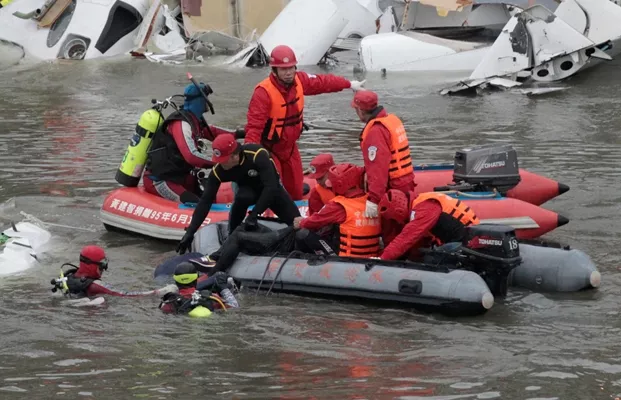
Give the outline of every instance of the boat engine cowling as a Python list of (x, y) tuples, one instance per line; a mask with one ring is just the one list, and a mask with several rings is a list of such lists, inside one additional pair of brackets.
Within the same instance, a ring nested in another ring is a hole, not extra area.
[(509, 273), (522, 262), (518, 241), (515, 234), (515, 229), (509, 226), (490, 224), (480, 224), (466, 227), (466, 233), (459, 251), (462, 256), (459, 262), (463, 267), (479, 274), (486, 282), (494, 295), (505, 296), (507, 291)]
[(494, 189), (503, 194), (517, 185), (521, 180), (516, 151), (509, 145), (491, 144), (462, 149), (456, 152), (454, 159), (454, 166), (453, 179), (455, 183), (447, 186), (437, 187), (433, 190), (440, 191), (453, 190), (487, 192)]

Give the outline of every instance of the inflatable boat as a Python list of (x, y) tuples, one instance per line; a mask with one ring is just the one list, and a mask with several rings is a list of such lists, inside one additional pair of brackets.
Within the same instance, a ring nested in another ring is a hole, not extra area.
[[(444, 251), (440, 248), (428, 251), (423, 262), (387, 261), (368, 259), (320, 256), (299, 253), (268, 255), (240, 255), (227, 273), (246, 288), (315, 296), (324, 296), (391, 303), (420, 309), (462, 314), (483, 313), (493, 306), (494, 296), (503, 297), (510, 286), (548, 292), (571, 292), (600, 287), (601, 276), (590, 258), (583, 252), (573, 249), (544, 247), (519, 243), (512, 228), (507, 226), (482, 224), (468, 227), (468, 234), (463, 242)], [(177, 256), (155, 268), (155, 277), (172, 274), (176, 265), (185, 258), (214, 252), (227, 238), (229, 229), (224, 221), (201, 228), (197, 233), (192, 246), (192, 255)], [(259, 222), (271, 229), (278, 229), (285, 226), (268, 220)]]
[[(510, 225), (516, 229), (518, 238), (536, 238), (568, 223), (568, 218), (538, 206), (543, 203), (567, 191), (569, 187), (547, 178), (518, 168), (517, 154), (510, 145), (485, 145), (456, 151), (454, 164), (434, 164), (415, 167), (416, 193), (442, 191), (469, 204), (481, 219), (488, 223)], [(146, 193), (143, 187), (125, 187), (111, 192), (105, 199), (100, 212), (101, 219), (106, 229), (127, 231), (167, 240), (178, 240), (183, 236), (185, 227), (189, 224), (195, 205), (177, 203)], [(227, 220), (230, 203), (234, 200), (230, 183), (225, 183), (220, 188), (213, 206), (203, 225)], [(305, 199), (297, 202), (301, 215), (306, 217), (308, 192), (316, 183), (315, 179), (305, 178)], [(263, 216), (274, 216), (269, 209)]]
[[(180, 240), (184, 233), (184, 229), (190, 222), (195, 204), (181, 204), (147, 193), (142, 186), (137, 188), (123, 188), (113, 191), (104, 201), (100, 214), (104, 226), (109, 230), (126, 231), (166, 240)], [(473, 193), (445, 192), (450, 196), (465, 202), (473, 209), (482, 222), (494, 224), (503, 224), (515, 227), (519, 239), (537, 238), (567, 223), (568, 219), (550, 210), (513, 198), (503, 197), (499, 193), (487, 192)], [(202, 226), (227, 220), (231, 203), (219, 203), (213, 205), (208, 216)], [(308, 206), (307, 200), (296, 201), (302, 216), (307, 216)], [(263, 216), (270, 217), (275, 215), (268, 209)], [(222, 198), (219, 193), (217, 201)]]
[(49, 242), (51, 235), (48, 231), (36, 225), (29, 222), (18, 222), (2, 232), (0, 235), (0, 276), (12, 275), (26, 270), (32, 267), (38, 262), (37, 253), (43, 250), (45, 245)]

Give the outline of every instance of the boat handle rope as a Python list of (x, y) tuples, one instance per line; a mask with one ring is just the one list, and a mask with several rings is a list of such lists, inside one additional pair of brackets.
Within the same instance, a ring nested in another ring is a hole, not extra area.
[(270, 265), (273, 260), (278, 254), (277, 250), (276, 252), (274, 252), (268, 261), (263, 273), (261, 280), (257, 288), (257, 290), (255, 294), (255, 298), (257, 296), (264, 280)]
[(266, 297), (269, 295), (277, 280), (284, 266), (291, 257), (298, 254), (304, 254), (297, 250), (292, 250), (294, 251), (290, 252), (280, 266), (278, 270), (276, 275), (272, 281), (272, 283), (269, 288), (267, 294), (266, 292)]

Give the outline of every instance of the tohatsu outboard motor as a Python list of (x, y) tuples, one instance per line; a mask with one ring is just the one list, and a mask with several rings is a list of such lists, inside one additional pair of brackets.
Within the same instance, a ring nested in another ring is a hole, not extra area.
[(515, 234), (515, 230), (511, 226), (488, 224), (466, 226), (466, 233), (459, 251), (463, 257), (460, 262), (463, 267), (479, 274), (485, 281), (493, 294), (497, 296), (507, 296), (508, 274), (522, 262), (519, 250), (519, 244)]
[(439, 247), (430, 251), (425, 257), (425, 263), (436, 265), (444, 265), (451, 269), (465, 269), (475, 272), (484, 279), (493, 295), (503, 297), (507, 294), (509, 273), (522, 262), (519, 252), (519, 244), (513, 228), (509, 226), (490, 224), (480, 224), (466, 227), (466, 234), (461, 244), (454, 243)]
[(509, 145), (491, 144), (462, 149), (456, 152), (454, 162), (453, 184), (434, 188), (435, 191), (443, 191), (456, 190), (470, 192), (489, 192), (495, 189), (503, 195), (518, 184), (521, 180), (516, 151)]

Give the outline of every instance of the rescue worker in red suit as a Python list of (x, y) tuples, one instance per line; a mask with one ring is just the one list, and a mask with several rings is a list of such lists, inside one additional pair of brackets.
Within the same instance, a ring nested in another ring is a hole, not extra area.
[(442, 193), (436, 192), (423, 193), (417, 196), (413, 191), (406, 194), (399, 190), (391, 189), (384, 196), (380, 202), (379, 207), (382, 223), (396, 225), (398, 229), (402, 228), (401, 233), (393, 238), (384, 237), (385, 247), (380, 257), (384, 260), (396, 260), (406, 255), (409, 260), (419, 259), (418, 248), (430, 245), (441, 245), (453, 242), (461, 242), (466, 233), (464, 227), (478, 224), (479, 220), (472, 209), (465, 203)]
[(311, 161), (310, 166), (311, 172), (308, 177), (317, 181), (317, 185), (313, 187), (309, 195), (308, 204), (309, 216), (310, 216), (317, 212), (336, 195), (334, 193), (330, 187), (328, 187), (328, 172), (329, 168), (335, 165), (332, 155), (328, 153), (318, 155)]
[(103, 271), (108, 270), (108, 261), (103, 248), (94, 245), (84, 246), (80, 253), (79, 262), (79, 267), (76, 267), (72, 264), (64, 264), (74, 267), (64, 273), (64, 278), (61, 278), (52, 280), (52, 284), (66, 295), (72, 298), (93, 297), (103, 295), (130, 297), (148, 296), (153, 295), (161, 296), (167, 293), (178, 291), (175, 285), (168, 285), (162, 288), (148, 291), (127, 291), (114, 288), (101, 280)]
[(336, 92), (349, 88), (355, 91), (361, 90), (365, 81), (350, 81), (342, 77), (329, 74), (321, 75), (313, 75), (297, 70), (296, 56), (291, 48), (282, 45), (275, 47), (271, 53), (270, 64), (273, 72), (256, 86), (248, 107), (245, 143), (256, 143), (262, 145), (271, 152), (284, 186), (294, 200), (301, 200), (303, 196), (303, 167), (297, 143), (304, 127), (303, 116), (305, 96)]
[[(195, 203), (199, 202), (199, 189), (195, 170), (205, 168), (211, 168), (214, 164), (209, 156), (201, 151), (201, 140), (213, 141), (221, 133), (233, 133), (212, 125), (208, 125), (203, 116), (207, 109), (207, 102), (204, 96), (212, 93), (211, 88), (203, 83), (200, 84), (201, 92), (192, 82), (184, 89), (184, 106), (177, 112), (173, 112), (165, 121), (154, 137), (152, 146), (148, 153), (146, 168), (143, 177), (144, 188), (147, 192), (173, 201)], [(238, 138), (243, 137), (243, 132), (235, 132)]]
[(365, 216), (370, 217), (378, 217), (378, 204), (388, 189), (396, 189), (406, 193), (415, 189), (414, 172), (407, 135), (403, 124), (399, 118), (393, 114), (389, 114), (382, 106), (378, 105), (378, 97), (376, 93), (371, 91), (360, 91), (355, 94), (351, 105), (355, 110), (360, 120), (366, 124), (360, 135), (360, 142), (367, 179), (368, 200), (365, 209)]
[[(328, 178), (332, 183), (333, 190), (336, 196), (332, 199), (318, 212), (307, 218), (298, 217), (293, 220), (293, 228), (289, 227), (273, 230), (261, 224), (249, 231), (242, 224), (231, 233), (217, 252), (218, 256), (214, 266), (210, 265), (208, 260), (201, 260), (200, 264), (205, 267), (210, 267), (210, 274), (219, 271), (227, 271), (233, 264), (241, 252), (250, 255), (270, 255), (276, 253), (288, 253), (295, 250), (307, 253), (326, 255), (333, 255), (337, 253), (342, 256), (361, 257), (370, 257), (378, 255), (381, 230), (378, 218), (365, 218), (363, 214), (367, 194), (362, 190), (364, 169), (351, 164), (339, 164), (331, 167), (328, 172)], [(333, 235), (335, 225), (337, 225), (337, 233)]]
[(329, 169), (328, 176), (332, 189), (336, 196), (331, 200), (318, 212), (307, 218), (297, 217), (294, 221), (294, 228), (311, 231), (308, 235), (317, 233), (322, 236), (320, 229), (334, 225), (338, 225), (338, 232), (332, 246), (333, 249), (338, 248), (338, 255), (344, 257), (360, 257), (365, 258), (378, 256), (380, 249), (380, 243), (381, 229), (379, 217), (365, 217), (364, 212), (368, 196), (363, 189), (364, 168), (351, 164), (337, 164)]

